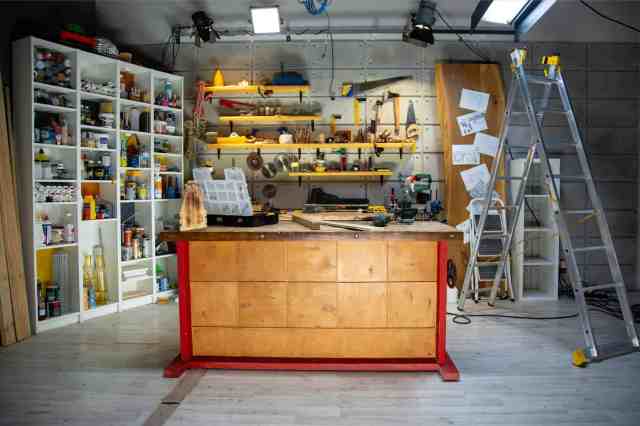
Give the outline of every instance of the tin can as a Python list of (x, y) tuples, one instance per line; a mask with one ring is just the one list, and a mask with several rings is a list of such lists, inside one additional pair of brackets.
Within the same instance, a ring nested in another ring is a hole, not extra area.
[(140, 240), (136, 238), (135, 237), (132, 241), (133, 260), (134, 259), (139, 259), (143, 256), (142, 255), (140, 244)]
[(133, 233), (131, 229), (125, 229), (123, 233), (123, 246), (127, 247), (131, 247), (132, 245), (132, 239)]
[(47, 245), (51, 244), (52, 240), (52, 224), (48, 223), (43, 223), (42, 226), (42, 244), (46, 246)]
[(127, 261), (132, 260), (133, 256), (133, 254), (132, 247), (128, 246), (123, 246), (121, 252), (122, 261)]
[(73, 243), (75, 240), (75, 229), (73, 224), (65, 224), (64, 229), (64, 241), (68, 243)]
[(153, 253), (153, 249), (152, 240), (149, 238), (145, 238), (143, 241), (143, 257), (148, 258), (152, 257)]

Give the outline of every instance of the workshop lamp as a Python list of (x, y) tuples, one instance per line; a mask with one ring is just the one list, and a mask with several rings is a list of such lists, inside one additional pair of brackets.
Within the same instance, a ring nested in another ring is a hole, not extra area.
[(279, 7), (262, 7), (258, 8), (250, 8), (253, 31), (256, 34), (269, 34), (280, 33), (280, 24)]
[(480, 0), (477, 5), (471, 17), (471, 31), (475, 30), (480, 21), (513, 26), (516, 32), (522, 34), (528, 32), (551, 7), (555, 4), (557, 0)]
[(435, 11), (436, 5), (431, 1), (421, 0), (418, 10), (411, 18), (411, 26), (409, 31), (403, 33), (403, 40), (410, 43), (423, 47), (434, 44), (433, 26), (436, 20)]

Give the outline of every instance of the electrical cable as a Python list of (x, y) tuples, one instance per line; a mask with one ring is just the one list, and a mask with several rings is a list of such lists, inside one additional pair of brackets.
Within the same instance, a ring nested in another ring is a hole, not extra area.
[(587, 8), (600, 17), (604, 19), (622, 26), (633, 31), (640, 33), (640, 28), (634, 26), (621, 21), (606, 15), (587, 3), (583, 0), (579, 0), (580, 3)]
[(319, 9), (315, 4), (315, 0), (301, 0), (307, 11), (312, 15), (316, 16), (321, 15), (327, 11), (329, 0), (321, 0)]
[(446, 20), (438, 9), (435, 8), (433, 9), (438, 16), (449, 30), (455, 33), (459, 40), (461, 42), (472, 52), (484, 61), (486, 62), (490, 62), (490, 58), (475, 48), (464, 38), (456, 31), (453, 28)]
[(335, 99), (335, 94), (333, 89), (335, 78), (335, 64), (334, 45), (333, 32), (332, 34), (330, 17), (329, 13), (325, 9), (325, 13), (327, 18), (327, 25), (328, 29), (327, 29), (330, 39), (331, 61), (331, 79), (329, 87), (329, 95), (331, 99)]
[(468, 325), (472, 322), (471, 318), (474, 317), (500, 318), (524, 320), (537, 320), (541, 321), (548, 320), (558, 320), (574, 318), (578, 317), (578, 313), (556, 316), (544, 316), (520, 315), (498, 314), (467, 314), (447, 312), (448, 315), (453, 317), (452, 321), (456, 324), (461, 325)]

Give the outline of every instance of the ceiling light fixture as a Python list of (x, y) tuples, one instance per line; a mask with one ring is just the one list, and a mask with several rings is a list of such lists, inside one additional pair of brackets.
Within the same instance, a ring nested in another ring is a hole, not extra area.
[(279, 7), (268, 7), (250, 8), (253, 31), (256, 34), (273, 34), (281, 32), (280, 26), (281, 24), (279, 12)]
[(192, 16), (193, 26), (196, 46), (200, 46), (202, 42), (214, 42), (218, 39), (220, 39), (219, 33), (215, 30), (213, 26), (214, 22), (212, 18), (203, 11), (197, 11)]
[(471, 30), (475, 30), (480, 21), (513, 26), (517, 34), (523, 34), (529, 31), (550, 8), (558, 0), (480, 0), (477, 5), (471, 17)]
[(436, 20), (436, 15), (435, 10), (436, 6), (434, 2), (427, 0), (421, 0), (419, 7), (417, 12), (411, 16), (411, 25), (408, 31), (403, 32), (402, 36), (403, 40), (421, 47), (425, 47), (434, 44), (433, 26)]

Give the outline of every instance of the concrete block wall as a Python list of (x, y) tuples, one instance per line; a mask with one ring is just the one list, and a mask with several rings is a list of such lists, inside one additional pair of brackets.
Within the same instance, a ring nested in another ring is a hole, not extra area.
[[(640, 288), (635, 277), (637, 234), (639, 110), (640, 88), (640, 45), (603, 43), (531, 43), (519, 45), (529, 47), (529, 68), (539, 68), (532, 59), (551, 53), (560, 53), (566, 79), (597, 184), (609, 221), (626, 281), (630, 287)], [(295, 179), (277, 176), (279, 191), (274, 203), (281, 207), (300, 207), (304, 202), (309, 186), (321, 185), (326, 191), (345, 196), (367, 196), (372, 202), (383, 203), (393, 188), (399, 189), (398, 172), (424, 171), (433, 175), (440, 197), (443, 181), (441, 140), (437, 113), (435, 83), (435, 64), (445, 60), (462, 61), (479, 59), (462, 44), (454, 41), (441, 41), (425, 50), (397, 41), (367, 39), (363, 40), (335, 40), (333, 52), (335, 67), (332, 90), (337, 93), (342, 82), (369, 80), (409, 74), (414, 78), (379, 90), (400, 92), (403, 123), (409, 101), (414, 103), (417, 120), (422, 132), (416, 153), (400, 158), (397, 152), (383, 155), (379, 161), (393, 167), (394, 175), (382, 185), (377, 181), (312, 181), (300, 187)], [(329, 116), (334, 113), (343, 114), (338, 127), (352, 128), (352, 99), (330, 98), (331, 72), (331, 49), (329, 41), (322, 34), (318, 40), (292, 41), (245, 41), (210, 44), (198, 49), (191, 45), (182, 45), (176, 61), (176, 70), (185, 77), (187, 104), (193, 100), (195, 83), (199, 79), (210, 80), (214, 69), (220, 66), (228, 84), (244, 79), (258, 82), (273, 75), (284, 64), (286, 70), (299, 70), (309, 81), (313, 89), (306, 100), (319, 101), (323, 107), (323, 119), (316, 127), (327, 135)], [(492, 60), (503, 64), (506, 88), (510, 83), (508, 54), (517, 44), (505, 42), (479, 42), (476, 47)], [(608, 281), (602, 274), (607, 270), (604, 256), (595, 254), (581, 258), (586, 280), (590, 282)], [(569, 208), (586, 208), (586, 195), (582, 184), (564, 182), (561, 186), (562, 202)], [(591, 222), (572, 225), (577, 245), (588, 244), (597, 231)], [(225, 152), (219, 161), (214, 155), (219, 170), (234, 163), (244, 167), (244, 154)], [(548, 135), (566, 137), (567, 131), (558, 120), (549, 120), (544, 127)], [(571, 156), (562, 156), (562, 174), (575, 174), (577, 165)], [(392, 107), (387, 103), (383, 115), (383, 126), (393, 125)], [(162, 45), (146, 45), (144, 51), (160, 59)], [(207, 118), (214, 123), (218, 122), (215, 107), (206, 106)], [(253, 182), (257, 193), (267, 181), (259, 177)], [(512, 142), (525, 135), (514, 128)], [(368, 110), (375, 101), (371, 96), (367, 105)], [(228, 126), (220, 126), (219, 131), (228, 131)], [(288, 101), (297, 102), (297, 97), (289, 97)], [(264, 155), (267, 160), (274, 156)]]

